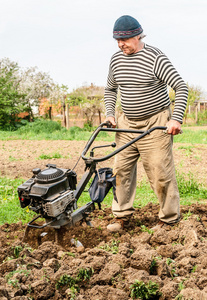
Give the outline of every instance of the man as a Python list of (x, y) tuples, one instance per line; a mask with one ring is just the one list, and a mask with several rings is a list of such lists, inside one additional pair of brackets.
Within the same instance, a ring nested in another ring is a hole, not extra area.
[[(133, 204), (135, 197), (137, 178), (137, 162), (140, 157), (152, 188), (159, 199), (160, 209), (159, 214), (160, 226), (177, 223), (180, 219), (179, 194), (175, 174), (172, 150), (173, 136), (180, 133), (183, 116), (187, 102), (188, 90), (186, 85), (167, 57), (157, 48), (145, 44), (142, 40), (144, 36), (142, 27), (137, 20), (130, 16), (124, 15), (115, 22), (113, 30), (113, 36), (117, 41), (120, 50), (113, 55), (111, 59), (106, 89), (104, 98), (107, 115), (106, 120), (111, 122), (112, 126), (126, 129), (147, 130), (156, 126), (167, 126), (167, 134), (160, 130), (156, 130), (151, 133), (130, 146), (118, 154), (115, 158), (114, 173), (116, 176), (116, 194), (118, 202), (114, 199), (112, 205), (112, 210), (116, 219), (115, 223), (108, 225), (107, 229), (114, 232), (128, 226), (130, 218), (133, 214), (134, 209)], [(121, 146), (137, 136), (130, 133), (124, 133), (116, 132), (116, 139), (117, 147)], [(123, 113), (116, 122), (115, 117), (115, 107), (118, 89), (120, 90), (121, 98), (121, 104)], [(175, 104), (173, 114), (170, 109), (170, 100), (168, 95), (167, 86), (172, 87), (175, 91)]]

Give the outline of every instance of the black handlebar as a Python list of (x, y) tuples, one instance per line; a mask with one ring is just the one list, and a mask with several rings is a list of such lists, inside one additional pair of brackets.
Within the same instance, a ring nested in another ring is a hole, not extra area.
[[(138, 130), (123, 129), (113, 128), (109, 128), (111, 127), (111, 123), (108, 121), (99, 125), (92, 135), (85, 147), (81, 155), (83, 160), (89, 160), (96, 162), (101, 162), (106, 160), (112, 157), (132, 144), (145, 136), (149, 134), (155, 130), (166, 130), (167, 128), (168, 127), (161, 126), (157, 126), (150, 129), (146, 131)], [(90, 158), (85, 157), (85, 156), (89, 149), (92, 144), (99, 133), (101, 131), (114, 132), (118, 132), (135, 133), (140, 134), (140, 135), (121, 147), (117, 149), (108, 155), (105, 156), (101, 158), (88, 157)], [(104, 128), (105, 125), (108, 128)]]

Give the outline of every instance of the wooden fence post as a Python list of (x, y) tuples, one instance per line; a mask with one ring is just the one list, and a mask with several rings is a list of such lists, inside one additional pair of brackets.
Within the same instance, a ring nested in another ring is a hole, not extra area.
[(68, 131), (69, 128), (69, 105), (67, 102), (66, 107), (66, 127)]
[(198, 119), (198, 107), (196, 103), (195, 110), (195, 122), (197, 125)]

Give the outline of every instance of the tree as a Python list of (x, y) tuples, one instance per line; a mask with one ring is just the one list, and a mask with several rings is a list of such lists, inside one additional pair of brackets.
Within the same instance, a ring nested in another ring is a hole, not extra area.
[(67, 86), (55, 84), (53, 80), (48, 73), (43, 72), (39, 71), (37, 67), (32, 67), (24, 69), (19, 67), (17, 63), (13, 62), (7, 58), (3, 58), (0, 62), (2, 74), (6, 73), (10, 70), (12, 70), (13, 78), (12, 82), (13, 86), (20, 95), (24, 95), (24, 102), (22, 106), (23, 111), (28, 112), (31, 120), (34, 118), (33, 111), (37, 111), (40, 104), (41, 98), (47, 98), (47, 102), (44, 108), (47, 110), (46, 115), (50, 111), (52, 106), (56, 106), (56, 110), (57, 109), (62, 106), (65, 102), (66, 95), (68, 94), (68, 88)]
[(67, 99), (68, 93), (68, 87), (65, 85), (61, 85), (55, 84), (57, 85), (54, 85), (50, 93), (49, 98), (49, 102), (52, 106), (50, 107), (53, 107), (57, 110), (55, 111), (62, 110), (63, 116), (63, 122), (66, 127), (66, 118), (65, 111)]
[(99, 118), (99, 122), (101, 123), (101, 113), (103, 113), (105, 109), (103, 100), (104, 94), (104, 87), (99, 87), (92, 84), (89, 86), (83, 86), (77, 89), (71, 93), (69, 95), (69, 101), (73, 100), (71, 101), (78, 103), (82, 111), (86, 118), (86, 124), (90, 127), (94, 126), (93, 125), (95, 115), (98, 114)]
[(17, 118), (18, 113), (24, 110), (25, 106), (25, 95), (19, 91), (19, 84), (16, 77), (18, 73), (18, 64), (6, 60), (2, 61), (1, 59), (0, 64), (0, 128), (11, 126), (9, 127), (13, 127)]
[[(192, 85), (188, 85), (188, 97), (186, 109), (184, 115), (184, 122), (186, 123), (188, 113), (189, 109), (189, 106), (192, 106), (196, 104), (196, 102), (200, 100), (202, 93), (202, 92), (201, 88)], [(169, 86), (168, 91), (169, 97), (172, 103), (175, 101), (175, 91), (170, 87)]]
[(51, 92), (54, 88), (55, 84), (49, 74), (44, 72), (38, 71), (38, 67), (31, 67), (24, 70), (23, 69), (19, 70), (18, 78), (19, 84), (19, 90), (20, 92), (25, 94), (25, 100), (27, 104), (27, 110), (29, 113), (32, 119), (34, 118), (33, 111), (36, 108), (38, 108), (41, 99), (45, 97), (49, 97), (49, 96)]
[(197, 87), (192, 85), (188, 85), (188, 98), (187, 105), (184, 116), (185, 124), (186, 122), (189, 109), (189, 106), (195, 105), (200, 99), (202, 94), (202, 91), (200, 87)]

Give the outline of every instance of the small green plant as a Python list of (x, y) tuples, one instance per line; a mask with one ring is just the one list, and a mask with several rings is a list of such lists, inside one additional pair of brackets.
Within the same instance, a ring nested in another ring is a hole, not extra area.
[(195, 273), (196, 269), (197, 269), (197, 265), (193, 266), (193, 267), (191, 271), (191, 273)]
[(16, 247), (12, 247), (15, 259), (16, 258), (18, 258), (20, 254), (20, 253), (23, 249), (22, 246), (14, 246)]
[(183, 213), (183, 218), (184, 220), (188, 220), (189, 218), (192, 214), (190, 210), (186, 213), (184, 215)]
[(10, 155), (9, 157), (9, 161), (16, 161), (19, 160), (14, 157)]
[(78, 291), (79, 289), (78, 285), (77, 284), (77, 280), (71, 276), (66, 274), (65, 274), (61, 276), (59, 280), (57, 280), (56, 285), (55, 284), (56, 289), (61, 289), (65, 286), (69, 287), (70, 288), (74, 287), (73, 288)]
[(60, 153), (56, 152), (57, 153), (47, 154), (42, 154), (36, 159), (40, 160), (49, 159), (55, 158), (56, 159), (62, 158), (62, 155)]
[(170, 258), (167, 258), (166, 261), (167, 265), (171, 267), (170, 272), (172, 278), (175, 277), (179, 276), (176, 274), (176, 270), (175, 267), (176, 269), (175, 262), (175, 261)]
[(175, 298), (175, 300), (182, 300), (183, 299), (183, 295), (182, 294), (178, 294)]
[(144, 232), (148, 232), (149, 234), (153, 234), (154, 231), (152, 229), (148, 229), (145, 225), (141, 225), (141, 231)]
[(19, 286), (19, 282), (17, 278), (13, 279), (12, 278), (16, 273), (23, 274), (26, 276), (28, 276), (30, 274), (30, 270), (26, 270), (20, 269), (22, 270), (15, 270), (6, 275), (5, 278), (8, 283), (9, 284), (16, 288), (20, 287)]
[(41, 277), (41, 280), (45, 279), (48, 283), (50, 280), (50, 278), (48, 274), (47, 275), (47, 271), (48, 270), (44, 269), (43, 270), (44, 275)]
[(15, 288), (19, 288), (20, 285), (18, 279), (10, 279), (7, 281), (9, 285), (11, 285)]
[(75, 254), (71, 252), (66, 252), (66, 255), (70, 256), (75, 257)]
[(118, 241), (114, 240), (113, 239), (109, 245), (107, 244), (103, 245), (105, 246), (100, 246), (100, 248), (108, 252), (111, 252), (113, 254), (117, 254), (119, 249), (118, 247), (120, 242), (118, 239)]
[(76, 278), (77, 281), (88, 281), (93, 274), (94, 272), (95, 271), (91, 268), (81, 268), (80, 270), (79, 268), (78, 274)]
[(151, 262), (150, 269), (150, 275), (155, 275), (156, 274), (156, 270), (158, 263), (157, 265), (157, 261), (162, 259), (160, 256), (158, 257), (154, 257)]
[(169, 267), (170, 264), (176, 262), (170, 258), (168, 258), (167, 257), (166, 262)]
[(130, 287), (130, 296), (134, 299), (141, 299), (145, 300), (150, 299), (159, 299), (159, 298), (161, 294), (159, 291), (159, 286), (157, 283), (150, 281), (146, 284), (142, 281), (135, 280), (134, 285), (133, 283)]
[(85, 283), (89, 281), (91, 276), (93, 275), (94, 271), (92, 268), (80, 268), (76, 277), (76, 278), (66, 274), (62, 275), (58, 281), (57, 279), (56, 286), (55, 284), (56, 289), (61, 289), (64, 287), (66, 287), (70, 289), (69, 296), (70, 296), (70, 300), (74, 300), (76, 298), (76, 294), (78, 293), (80, 289), (79, 285)]
[(178, 290), (179, 292), (185, 288), (184, 281), (182, 281), (179, 283)]
[(76, 296), (78, 292), (74, 287), (72, 287), (68, 290), (70, 291), (67, 291), (68, 297), (71, 297), (68, 299), (72, 300), (75, 300), (76, 298)]

